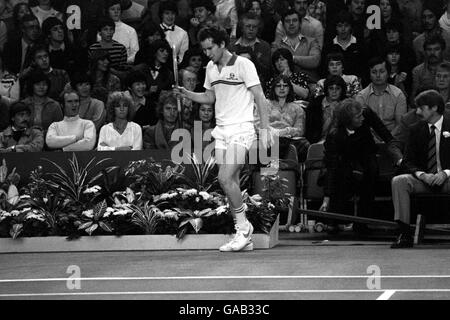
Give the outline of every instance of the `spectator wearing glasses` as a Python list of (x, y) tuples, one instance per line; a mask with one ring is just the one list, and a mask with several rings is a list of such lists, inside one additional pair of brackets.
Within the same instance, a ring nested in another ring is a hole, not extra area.
[(32, 53), (33, 47), (37, 44), (40, 39), (41, 33), (40, 25), (38, 19), (32, 15), (25, 15), (21, 21), (20, 28), (22, 32), (22, 35), (20, 39), (9, 39), (7, 43), (5, 44), (3, 52), (3, 57), (4, 69), (17, 76), (22, 71), (29, 66), (32, 60)]

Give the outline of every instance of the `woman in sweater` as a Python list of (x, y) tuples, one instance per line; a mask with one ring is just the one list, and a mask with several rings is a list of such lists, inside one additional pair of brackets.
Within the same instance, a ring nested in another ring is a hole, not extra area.
[(111, 94), (108, 106), (108, 113), (107, 120), (110, 122), (102, 127), (100, 131), (97, 150), (102, 151), (112, 150), (121, 151), (142, 150), (143, 141), (142, 138), (142, 129), (137, 123), (130, 121), (133, 108), (131, 99), (127, 95), (122, 92), (115, 92)]
[(287, 75), (281, 74), (275, 78), (270, 89), (269, 98), (271, 105), (269, 112), (269, 123), (271, 127), (275, 129), (275, 134), (280, 137), (280, 158), (283, 159), (287, 154), (289, 143), (295, 146), (297, 150), (299, 159), (303, 159), (306, 155), (309, 144), (303, 136), (305, 129), (305, 113), (302, 106), (299, 102), (294, 101), (295, 97), (294, 92), (293, 85), (290, 79)]

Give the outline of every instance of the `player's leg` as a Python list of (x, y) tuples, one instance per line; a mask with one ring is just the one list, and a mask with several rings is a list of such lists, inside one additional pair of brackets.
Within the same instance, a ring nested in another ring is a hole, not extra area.
[(251, 241), (251, 235), (253, 232), (253, 227), (247, 219), (245, 214), (246, 208), (245, 204), (243, 203), (240, 185), (240, 172), (245, 163), (247, 148), (244, 146), (236, 144), (232, 144), (223, 152), (222, 156), (224, 160), (219, 166), (219, 182), (229, 201), (231, 213), (235, 222), (236, 234), (232, 241), (231, 241), (220, 248), (221, 251), (233, 251), (250, 250), (254, 247)]

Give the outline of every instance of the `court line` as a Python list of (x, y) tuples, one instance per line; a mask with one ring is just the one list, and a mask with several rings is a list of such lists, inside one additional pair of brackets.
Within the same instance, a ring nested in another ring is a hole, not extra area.
[[(34, 297), (57, 296), (93, 296), (97, 295), (101, 296), (114, 295), (184, 295), (189, 294), (193, 295), (198, 294), (267, 294), (294, 293), (375, 293), (384, 292), (387, 290), (372, 290), (368, 289), (356, 290), (348, 290), (342, 289), (344, 290), (234, 290), (212, 291), (148, 291), (126, 292), (73, 292), (63, 293), (65, 292), (57, 293), (28, 293), (6, 294), (0, 294), (0, 297)], [(388, 291), (407, 293), (436, 293), (440, 292), (443, 293), (447, 292), (450, 293), (450, 289), (393, 289)]]
[(378, 300), (388, 300), (397, 292), (394, 290), (388, 290), (386, 291), (381, 295), (376, 299)]
[(288, 276), (278, 275), (276, 276), (164, 276), (142, 277), (97, 277), (77, 278), (73, 277), (57, 278), (41, 278), (19, 279), (0, 279), (0, 283), (29, 282), (45, 282), (68, 281), (66, 280), (75, 281), (133, 281), (138, 280), (142, 281), (149, 280), (218, 280), (241, 279), (363, 279), (372, 278), (399, 279), (406, 278), (404, 279), (425, 278), (423, 279), (434, 278), (438, 279), (441, 278), (450, 278), (450, 275), (370, 275), (322, 275)]

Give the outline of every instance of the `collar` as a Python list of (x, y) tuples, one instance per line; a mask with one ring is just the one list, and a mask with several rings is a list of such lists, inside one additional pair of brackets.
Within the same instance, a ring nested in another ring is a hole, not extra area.
[[(374, 84), (370, 83), (369, 88), (369, 95), (375, 94), (374, 90), (373, 85)], [(384, 91), (385, 92), (389, 94), (391, 93), (390, 90), (390, 86), (388, 83)]]
[[(435, 123), (434, 124), (435, 128), (440, 132), (442, 131), (443, 120), (443, 116), (441, 116), (439, 120)], [(431, 128), (431, 127), (433, 124), (428, 123), (429, 131)]]
[(64, 121), (67, 122), (74, 122), (80, 119), (80, 116), (79, 115), (75, 115), (77, 116), (71, 117), (64, 116)]
[(234, 66), (235, 63), (238, 57), (236, 54), (232, 53), (232, 56), (226, 65), (227, 66)]
[(62, 50), (65, 51), (66, 47), (64, 41), (61, 46), (58, 48), (56, 48), (50, 44), (49, 45), (49, 50), (50, 52), (54, 51), (58, 51)]
[(325, 109), (329, 107), (330, 105), (331, 107), (331, 105), (330, 101), (329, 103), (326, 97), (325, 96), (322, 100), (322, 108)]
[(333, 43), (337, 45), (338, 45), (345, 50), (346, 49), (347, 49), (350, 45), (355, 44), (357, 43), (357, 39), (352, 34), (350, 40), (344, 47), (341, 43), (338, 42), (338, 38), (337, 36), (333, 39)]
[(302, 19), (302, 21), (305, 20), (309, 22), (311, 22), (313, 17), (308, 13), (306, 13), (306, 14)]
[(236, 61), (238, 56), (234, 54), (233, 53), (231, 58), (227, 64), (227, 66), (234, 66), (234, 65)]
[(31, 46), (31, 44), (29, 44), (22, 38), (24, 37), (21, 38), (22, 48), (28, 48), (26, 47)]
[[(6, 136), (11, 136), (14, 134), (12, 133), (19, 130), (15, 130), (12, 126), (8, 126), (3, 132), (3, 135)], [(31, 128), (26, 128), (23, 134), (29, 136), (31, 132)]]
[[(306, 37), (300, 33), (299, 32), (298, 38), (300, 41), (304, 38)], [(288, 44), (287, 42), (288, 38), (289, 37), (285, 36), (282, 41), (283, 41), (283, 42)]]
[(53, 72), (53, 68), (51, 66), (48, 72), (45, 73), (48, 74), (49, 74)]
[[(247, 45), (243, 44), (243, 37), (241, 37), (235, 42), (236, 45), (240, 45), (245, 46)], [(261, 42), (259, 38), (257, 37), (250, 46), (252, 46), (257, 43), (260, 43)]]
[(138, 104), (142, 104), (140, 105), (145, 106), (146, 102), (146, 98), (144, 95), (142, 98), (134, 99), (135, 103)]
[(355, 132), (355, 130), (351, 130), (347, 128), (346, 129), (347, 135), (349, 136), (354, 134)]

